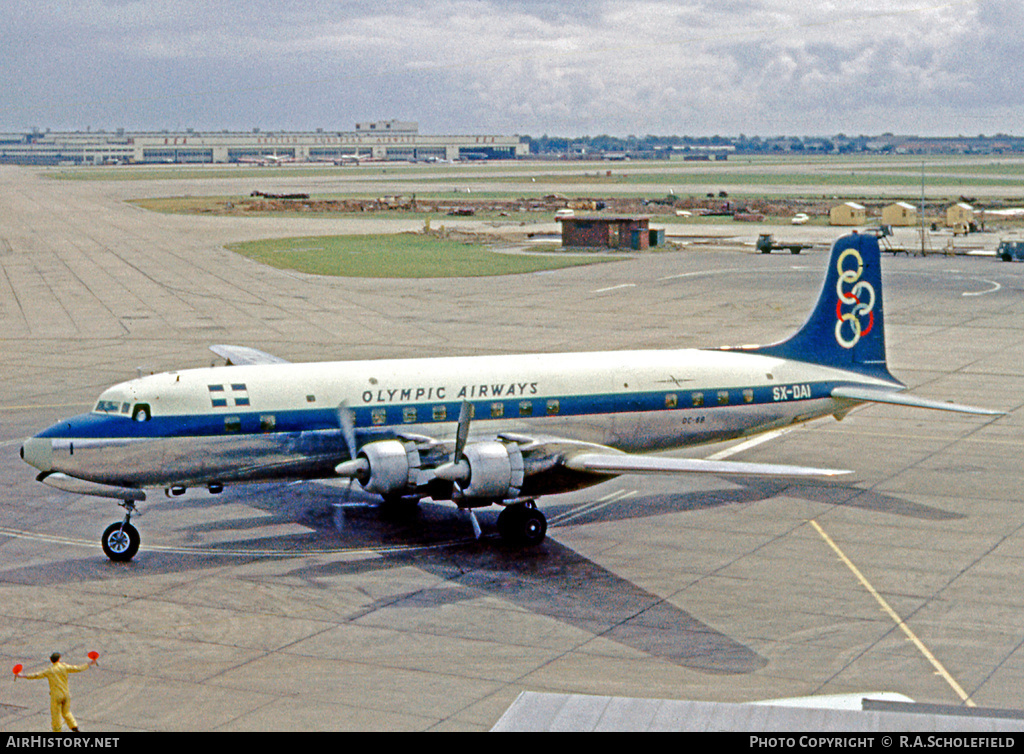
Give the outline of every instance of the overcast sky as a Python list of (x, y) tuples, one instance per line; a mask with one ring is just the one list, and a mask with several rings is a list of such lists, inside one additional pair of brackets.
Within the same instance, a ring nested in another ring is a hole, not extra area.
[(283, 0), (4, 0), (0, 52), (0, 131), (114, 129), (351, 130), (357, 121), (393, 119), (419, 121), (421, 133), (478, 133), (548, 135), (812, 135), (900, 133), (931, 135), (1024, 134), (1024, 4), (1019, 0), (817, 0), (583, 0), (575, 2), (544, 0), (325, 0), (306, 2)]

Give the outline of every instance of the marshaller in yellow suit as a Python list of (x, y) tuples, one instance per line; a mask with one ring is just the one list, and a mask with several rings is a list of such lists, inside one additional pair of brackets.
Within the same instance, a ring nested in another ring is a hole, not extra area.
[(21, 675), (21, 677), (28, 679), (46, 678), (49, 683), (51, 710), (51, 723), (53, 732), (60, 732), (63, 720), (71, 730), (77, 731), (78, 726), (70, 708), (70, 695), (68, 681), (68, 674), (88, 670), (92, 663), (77, 665), (70, 665), (60, 661), (60, 654), (55, 654), (51, 659), (51, 666), (39, 672)]

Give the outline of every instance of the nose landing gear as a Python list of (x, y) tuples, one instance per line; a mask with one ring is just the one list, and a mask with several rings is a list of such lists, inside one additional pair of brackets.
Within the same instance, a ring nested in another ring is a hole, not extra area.
[(101, 539), (102, 548), (107, 557), (113, 562), (126, 562), (131, 560), (138, 551), (141, 539), (137, 530), (130, 522), (131, 514), (136, 511), (133, 501), (125, 501), (119, 504), (127, 511), (123, 521), (111, 524), (104, 532)]

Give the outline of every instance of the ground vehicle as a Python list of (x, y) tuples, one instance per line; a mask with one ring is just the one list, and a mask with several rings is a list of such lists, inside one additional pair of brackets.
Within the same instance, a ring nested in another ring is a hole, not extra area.
[(756, 246), (757, 250), (763, 253), (770, 253), (774, 250), (788, 249), (793, 254), (799, 254), (802, 249), (811, 248), (812, 244), (803, 244), (795, 242), (776, 242), (772, 234), (759, 234)]
[(1001, 241), (997, 249), (997, 254), (1002, 261), (1024, 261), (1024, 241), (1005, 241)]

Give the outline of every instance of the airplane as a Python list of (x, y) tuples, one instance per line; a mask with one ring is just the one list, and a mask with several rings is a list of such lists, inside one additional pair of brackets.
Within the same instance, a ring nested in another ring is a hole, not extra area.
[(353, 165), (358, 166), (367, 163), (385, 162), (385, 159), (381, 157), (376, 157), (371, 154), (365, 153), (354, 153), (337, 156), (333, 161), (333, 164), (342, 166), (347, 165)]
[(293, 156), (278, 155), (276, 151), (272, 154), (261, 153), (258, 157), (243, 156), (237, 159), (238, 164), (265, 166), (271, 165), (278, 166), (288, 163), (297, 162)]
[(547, 521), (535, 502), (542, 496), (585, 488), (624, 474), (706, 473), (797, 477), (841, 475), (846, 470), (670, 457), (651, 453), (749, 436), (830, 415), (840, 420), (861, 404), (882, 403), (994, 416), (1002, 412), (911, 396), (886, 367), (880, 250), (875, 236), (853, 233), (835, 241), (817, 303), (802, 328), (785, 340), (764, 346), (293, 363), (250, 347), (211, 345), (228, 364), (142, 376), (104, 390), (91, 412), (61, 421), (23, 442), (21, 458), (38, 470), (37, 480), (59, 490), (120, 500), (126, 516), (105, 530), (100, 541), (108, 559), (127, 562), (139, 551), (140, 537), (130, 518), (149, 490), (163, 488), (169, 497), (200, 486), (215, 494), (231, 484), (335, 478), (358, 484), (385, 504), (451, 501), (468, 514), (477, 538), (482, 534), (473, 509), (501, 505), (496, 527), (504, 540), (517, 546), (536, 546), (546, 537)]

